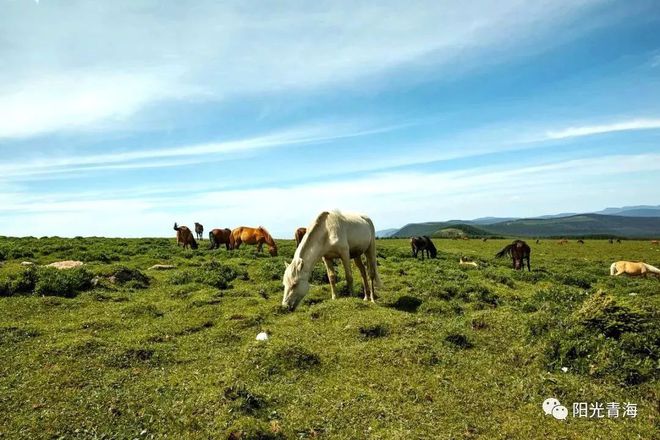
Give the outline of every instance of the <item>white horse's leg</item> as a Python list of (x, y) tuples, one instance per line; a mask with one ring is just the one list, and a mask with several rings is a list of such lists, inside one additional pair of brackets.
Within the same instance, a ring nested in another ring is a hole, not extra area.
[(350, 256), (348, 250), (347, 250), (341, 254), (341, 258), (345, 273), (346, 280), (349, 293), (352, 294), (353, 292), (353, 278), (351, 266), (350, 261)]
[(333, 300), (336, 299), (335, 285), (336, 283), (336, 273), (334, 267), (333, 261), (325, 257), (321, 257), (326, 268), (330, 284), (332, 297)]
[(369, 285), (369, 281), (367, 275), (366, 268), (361, 258), (361, 256), (357, 256), (359, 257), (354, 258), (355, 263), (359, 270), (362, 278), (364, 290), (364, 298), (365, 302), (368, 298)]

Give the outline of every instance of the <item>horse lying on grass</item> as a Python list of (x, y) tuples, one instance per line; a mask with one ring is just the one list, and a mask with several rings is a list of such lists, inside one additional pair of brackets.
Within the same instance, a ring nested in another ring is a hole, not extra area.
[(610, 266), (610, 276), (619, 276), (625, 274), (632, 276), (642, 276), (646, 277), (650, 274), (657, 276), (660, 276), (660, 269), (648, 264), (641, 262), (617, 261)]

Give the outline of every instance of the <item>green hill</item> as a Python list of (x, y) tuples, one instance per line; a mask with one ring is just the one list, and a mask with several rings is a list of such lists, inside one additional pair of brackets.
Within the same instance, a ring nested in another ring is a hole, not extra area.
[(566, 236), (616, 236), (634, 238), (651, 238), (660, 237), (660, 217), (630, 217), (618, 215), (580, 214), (565, 217), (549, 218), (520, 219), (507, 221), (486, 225), (475, 226), (469, 222), (461, 222), (455, 221), (408, 224), (392, 235), (396, 237), (408, 237), (416, 235), (426, 235), (439, 237), (459, 235), (478, 236), (496, 235), (501, 236), (526, 236), (543, 237)]
[(523, 219), (498, 223), (488, 226), (488, 230), (497, 234), (513, 236), (574, 236), (607, 235), (636, 238), (660, 236), (660, 218), (655, 217), (628, 217), (616, 215), (582, 214), (568, 217), (545, 219)]

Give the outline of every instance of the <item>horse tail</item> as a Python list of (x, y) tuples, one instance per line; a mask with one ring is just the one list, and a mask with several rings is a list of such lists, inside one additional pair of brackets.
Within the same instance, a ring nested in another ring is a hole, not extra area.
[(174, 230), (178, 231), (179, 230), (179, 226), (178, 228), (176, 221), (174, 224)]
[(655, 274), (660, 274), (660, 269), (657, 268), (649, 264), (643, 263), (647, 270)]
[(209, 231), (208, 237), (209, 239), (210, 244), (210, 248), (208, 249), (214, 249), (218, 244), (215, 239), (215, 237), (213, 233), (213, 231)]
[(375, 287), (381, 288), (383, 285), (381, 280), (379, 276), (377, 264), (376, 246), (375, 235), (375, 228), (371, 219), (367, 218), (369, 224), (371, 229), (371, 238), (369, 246), (367, 252), (367, 262), (369, 273)]
[(234, 234), (235, 231), (239, 230), (238, 228), (234, 230), (232, 230), (229, 234), (229, 245), (231, 250), (235, 249), (236, 240)]
[(192, 235), (191, 233), (190, 241), (191, 239), (190, 245), (192, 249), (197, 249), (198, 247), (198, 245), (196, 241)]
[(500, 258), (503, 257), (511, 252), (512, 247), (513, 249), (513, 244), (509, 244), (499, 251), (495, 256), (496, 258)]

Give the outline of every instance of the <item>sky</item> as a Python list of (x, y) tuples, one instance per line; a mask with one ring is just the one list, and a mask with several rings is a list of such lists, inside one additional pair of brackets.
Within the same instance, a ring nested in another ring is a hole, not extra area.
[(379, 231), (416, 222), (496, 216), (525, 217), (564, 212), (590, 212), (617, 205), (660, 204), (660, 3), (652, 0), (450, 1), (257, 1), (57, 0), (0, 0), (0, 236), (172, 236), (172, 224), (202, 223), (207, 228), (263, 225), (277, 238), (291, 238), (296, 227), (307, 225), (323, 210), (338, 209), (368, 214)]

